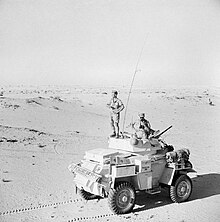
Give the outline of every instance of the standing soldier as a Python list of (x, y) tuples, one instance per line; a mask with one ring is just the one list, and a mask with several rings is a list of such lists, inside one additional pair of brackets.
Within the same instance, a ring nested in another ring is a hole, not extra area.
[(110, 136), (111, 137), (119, 138), (119, 127), (120, 113), (124, 108), (124, 106), (121, 100), (117, 98), (118, 92), (115, 90), (113, 90), (112, 93), (112, 97), (110, 101), (107, 105), (107, 106), (110, 110), (110, 121), (113, 132)]

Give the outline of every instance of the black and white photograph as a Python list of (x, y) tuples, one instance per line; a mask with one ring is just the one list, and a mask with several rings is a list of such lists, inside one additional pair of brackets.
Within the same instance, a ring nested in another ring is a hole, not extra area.
[(220, 0), (0, 0), (0, 222), (94, 222), (220, 222), (220, 217), (220, 59)]

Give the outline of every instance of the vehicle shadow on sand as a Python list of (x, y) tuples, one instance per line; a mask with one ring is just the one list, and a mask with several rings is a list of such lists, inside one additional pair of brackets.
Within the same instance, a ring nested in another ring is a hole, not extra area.
[[(193, 190), (191, 196), (188, 201), (193, 201), (199, 199), (201, 199), (220, 194), (220, 174), (214, 173), (210, 173), (212, 174), (205, 174), (196, 176), (198, 177), (192, 178), (193, 188)], [(136, 199), (136, 206), (133, 211), (133, 213), (142, 211), (158, 207), (164, 206), (169, 204), (173, 204), (169, 196), (169, 189), (162, 189), (162, 192), (158, 194), (152, 195), (142, 192), (138, 193)]]
[(169, 197), (169, 193), (168, 189), (162, 189), (161, 193), (152, 195), (147, 193), (143, 192), (138, 193), (136, 197), (135, 207), (133, 211), (133, 213), (142, 211), (154, 208), (159, 207), (173, 203)]
[(207, 174), (199, 175), (195, 178), (192, 179), (193, 183), (193, 191), (190, 199), (188, 200), (190, 201), (206, 198), (211, 196), (220, 194), (220, 185), (219, 187), (220, 181), (220, 174), (214, 173), (210, 173), (212, 174)]

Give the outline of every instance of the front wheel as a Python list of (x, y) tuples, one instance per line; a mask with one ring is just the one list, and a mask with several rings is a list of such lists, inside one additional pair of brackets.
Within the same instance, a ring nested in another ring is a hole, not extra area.
[(135, 191), (133, 187), (130, 183), (125, 182), (117, 185), (115, 189), (110, 189), (108, 197), (108, 201), (109, 207), (112, 211), (113, 213), (118, 214), (123, 214), (131, 212), (135, 204), (135, 197), (136, 199)]
[(176, 203), (180, 203), (186, 201), (190, 196), (192, 192), (192, 182), (190, 178), (186, 175), (180, 175), (176, 180), (173, 186), (170, 187), (170, 197), (172, 201)]

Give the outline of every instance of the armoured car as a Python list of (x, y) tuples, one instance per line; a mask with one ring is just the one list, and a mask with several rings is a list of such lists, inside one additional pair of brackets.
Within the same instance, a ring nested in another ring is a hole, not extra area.
[(168, 187), (171, 200), (178, 203), (187, 201), (191, 194), (192, 190), (192, 182), (190, 178), (187, 174), (190, 172), (195, 172), (189, 159), (190, 153), (189, 149), (174, 150), (173, 146), (166, 144), (160, 137), (166, 130), (145, 140), (135, 138), (131, 135), (124, 135), (120, 138), (109, 138), (108, 144), (108, 148), (99, 148), (86, 151), (83, 159), (78, 163), (72, 163), (68, 168), (73, 173), (75, 186), (78, 192), (84, 199), (88, 200), (96, 198), (107, 198), (109, 206), (113, 213), (118, 214), (123, 214), (131, 212), (135, 205), (136, 193), (143, 191), (152, 194), (159, 193), (163, 187)]

